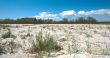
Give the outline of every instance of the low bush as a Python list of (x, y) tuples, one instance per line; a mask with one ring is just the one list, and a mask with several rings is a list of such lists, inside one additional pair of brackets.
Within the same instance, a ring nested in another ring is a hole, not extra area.
[(30, 53), (40, 53), (44, 52), (49, 53), (53, 51), (57, 51), (61, 50), (61, 47), (57, 45), (57, 43), (53, 38), (52, 36), (46, 35), (45, 38), (42, 36), (42, 32), (39, 32), (37, 36), (36, 35), (36, 40), (33, 40), (32, 47), (30, 50)]
[(8, 32), (7, 32), (3, 34), (2, 33), (2, 38), (10, 38), (11, 36), (11, 31), (9, 29)]

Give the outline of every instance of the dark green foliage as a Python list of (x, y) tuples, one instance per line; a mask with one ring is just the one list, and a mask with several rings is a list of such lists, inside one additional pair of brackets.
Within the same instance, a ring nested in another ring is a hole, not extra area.
[(81, 24), (85, 23), (84, 19), (85, 20), (83, 17), (79, 17), (76, 21), (76, 23)]
[(18, 23), (29, 24), (35, 24), (36, 22), (36, 18), (19, 18), (21, 19), (17, 19), (16, 22), (16, 23), (20, 24)]
[(61, 20), (45, 19), (41, 19), (31, 18), (20, 18), (15, 20), (11, 19), (2, 19), (0, 20), (0, 24), (94, 24), (98, 23), (96, 19), (92, 17), (88, 17), (86, 20), (84, 17), (80, 17), (77, 19), (72, 19), (64, 18)]
[(68, 18), (63, 18), (61, 22), (64, 24), (69, 23)]
[(90, 24), (96, 24), (97, 22), (97, 20), (96, 19), (92, 17), (88, 17), (87, 23)]
[(2, 38), (10, 38), (11, 36), (11, 32), (12, 31), (8, 30), (9, 31), (4, 34), (2, 34)]
[(51, 37), (46, 40), (44, 41), (46, 41), (45, 44), (46, 47), (45, 47), (44, 51), (49, 52), (57, 50), (60, 50), (62, 48), (58, 46), (57, 43), (53, 38), (54, 37)]
[(12, 24), (16, 23), (16, 21), (12, 19), (6, 18), (8, 19), (0, 19), (0, 24)]
[(32, 53), (36, 53), (47, 52), (57, 51), (61, 50), (61, 47), (57, 45), (57, 42), (53, 39), (54, 38), (50, 36), (46, 36), (45, 40), (42, 35), (42, 31), (41, 33), (40, 31), (36, 37), (36, 41), (33, 41), (32, 45), (33, 45), (31, 49), (29, 50), (32, 50), (28, 52)]

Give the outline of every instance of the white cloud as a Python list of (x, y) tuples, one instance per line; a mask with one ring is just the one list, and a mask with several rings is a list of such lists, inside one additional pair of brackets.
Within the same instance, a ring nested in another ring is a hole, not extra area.
[(96, 14), (94, 12), (96, 11), (91, 10), (93, 11), (85, 11), (87, 12), (83, 15), (87, 15)]
[(110, 14), (110, 9), (102, 9), (94, 11), (94, 14)]
[(33, 17), (45, 19), (51, 18), (49, 19), (53, 18), (57, 18), (57, 14), (52, 14), (48, 12), (41, 12), (41, 14), (40, 12), (38, 16), (35, 16)]
[(88, 15), (95, 14), (101, 15), (102, 14), (110, 14), (110, 9), (98, 9), (100, 10), (96, 10), (86, 11), (79, 11), (78, 14)]
[(88, 15), (92, 16), (96, 18), (100, 17), (100, 15), (103, 15), (101, 16), (105, 18), (109, 17), (110, 17), (110, 16), (106, 16), (109, 15), (110, 15), (110, 9), (101, 9), (97, 10), (92, 10), (88, 11), (82, 10), (77, 12), (73, 10), (69, 10), (60, 12), (55, 14), (54, 13), (46, 12), (42, 12), (37, 15), (38, 16), (32, 16), (34, 17), (44, 19), (49, 19), (47, 18), (59, 20), (65, 17), (68, 18), (72, 18), (70, 19), (75, 18), (76, 18), (80, 16), (88, 16)]
[(87, 12), (84, 11), (79, 11), (78, 14), (83, 15)]
[(60, 16), (64, 17), (67, 16), (65, 17), (76, 15), (88, 15), (99, 14), (97, 15), (106, 14), (110, 14), (110, 9), (100, 9), (96, 10), (86, 11), (82, 10), (77, 12), (73, 10), (63, 11), (60, 13)]
[(69, 11), (64, 11), (60, 13), (59, 12), (60, 16), (65, 17), (66, 16), (70, 16), (75, 15), (75, 11), (73, 10), (67, 10)]

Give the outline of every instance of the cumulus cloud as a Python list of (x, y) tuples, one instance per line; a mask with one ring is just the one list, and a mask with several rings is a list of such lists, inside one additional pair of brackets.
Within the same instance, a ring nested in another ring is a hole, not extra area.
[(73, 10), (70, 10), (66, 11), (62, 11), (60, 14), (59, 12), (60, 16), (65, 17), (66, 16), (70, 16), (75, 15), (75, 11)]
[(49, 17), (49, 19), (53, 18), (51, 19), (59, 17), (56, 15), (58, 14), (52, 14), (48, 12), (41, 12), (41, 14), (40, 12), (38, 16), (33, 16), (37, 18), (48, 19)]
[(83, 15), (87, 12), (84, 11), (79, 11), (78, 14)]
[(98, 9), (100, 10), (96, 10), (86, 11), (79, 11), (78, 14), (89, 15), (96, 14), (100, 15), (105, 14), (110, 14), (110, 9)]

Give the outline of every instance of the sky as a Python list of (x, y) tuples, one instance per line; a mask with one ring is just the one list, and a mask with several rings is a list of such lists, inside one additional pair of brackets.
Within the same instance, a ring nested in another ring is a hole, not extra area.
[(50, 18), (59, 20), (60, 19), (65, 17), (69, 18), (73, 19), (71, 18), (76, 18), (80, 16), (85, 16), (83, 17), (92, 16), (101, 21), (107, 21), (109, 20), (110, 22), (110, 0), (0, 0), (0, 18), (16, 18), (29, 17), (44, 18), (42, 19)]

